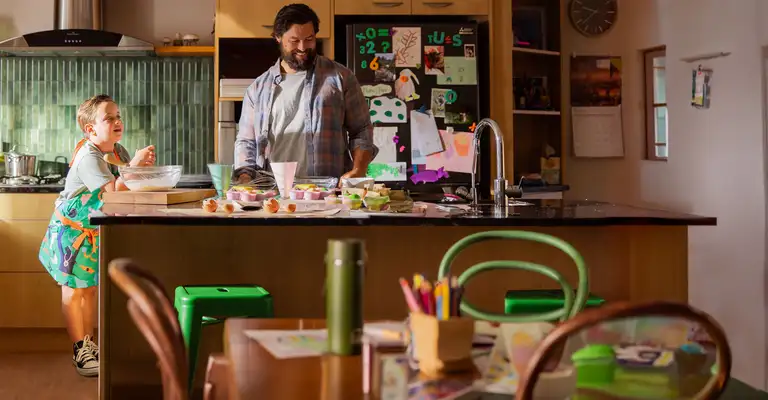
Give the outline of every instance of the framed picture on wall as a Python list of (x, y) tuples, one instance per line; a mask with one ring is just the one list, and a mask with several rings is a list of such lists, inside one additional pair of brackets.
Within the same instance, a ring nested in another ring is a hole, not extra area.
[(514, 47), (521, 47), (544, 50), (547, 48), (546, 33), (546, 12), (544, 7), (515, 7), (513, 10), (512, 22), (514, 38)]

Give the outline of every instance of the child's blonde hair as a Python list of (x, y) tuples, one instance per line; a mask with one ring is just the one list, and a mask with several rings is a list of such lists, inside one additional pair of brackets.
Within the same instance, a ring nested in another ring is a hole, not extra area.
[(87, 135), (85, 127), (86, 125), (95, 123), (97, 110), (100, 104), (108, 102), (114, 103), (114, 101), (110, 96), (103, 94), (97, 95), (90, 98), (81, 104), (77, 113), (77, 122), (82, 132)]

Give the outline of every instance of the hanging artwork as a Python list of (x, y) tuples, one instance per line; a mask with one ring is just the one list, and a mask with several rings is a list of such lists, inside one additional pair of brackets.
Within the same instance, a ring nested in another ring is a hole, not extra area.
[(424, 46), (424, 55), (425, 75), (443, 75), (445, 72), (445, 65), (444, 46)]
[(374, 81), (378, 83), (385, 83), (394, 82), (396, 77), (395, 70), (395, 58), (393, 53), (376, 53), (375, 57), (376, 56), (378, 64), (378, 68), (374, 72)]
[(407, 123), (407, 109), (404, 102), (397, 98), (381, 97), (378, 97), (371, 99), (370, 108), (371, 123)]
[(419, 84), (419, 80), (411, 70), (406, 68), (400, 71), (400, 75), (398, 79), (395, 83), (395, 93), (398, 98), (404, 101), (412, 101), (420, 98), (420, 95), (416, 91), (415, 84)]
[(396, 67), (412, 67), (419, 68), (421, 65), (421, 28), (417, 27), (394, 27), (392, 37), (392, 46), (395, 57), (395, 63)]

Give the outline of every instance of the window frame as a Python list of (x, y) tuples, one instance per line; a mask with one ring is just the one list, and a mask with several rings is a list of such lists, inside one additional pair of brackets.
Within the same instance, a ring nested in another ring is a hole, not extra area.
[[(655, 116), (655, 112), (656, 108), (661, 107), (667, 108), (667, 127), (669, 116), (667, 102), (663, 103), (654, 103), (654, 90), (655, 86), (654, 77), (654, 70), (653, 59), (659, 57), (666, 57), (666, 46), (661, 46), (643, 50), (644, 79), (645, 95), (644, 101), (646, 148), (646, 159), (656, 161), (667, 161), (668, 157), (668, 150), (669, 132), (667, 129), (667, 143), (656, 143)], [(667, 148), (667, 156), (665, 157), (656, 155), (656, 146), (663, 146)], [(666, 63), (664, 68), (666, 69)]]

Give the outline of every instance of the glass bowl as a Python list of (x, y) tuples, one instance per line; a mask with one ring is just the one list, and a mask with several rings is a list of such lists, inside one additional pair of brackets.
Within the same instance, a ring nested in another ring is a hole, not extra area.
[(173, 165), (169, 166), (154, 166), (138, 167), (122, 166), (118, 168), (120, 174), (126, 186), (132, 191), (164, 191), (172, 189), (179, 181), (181, 177), (183, 167), (179, 165)]

